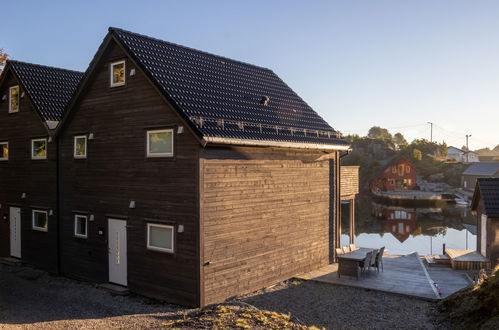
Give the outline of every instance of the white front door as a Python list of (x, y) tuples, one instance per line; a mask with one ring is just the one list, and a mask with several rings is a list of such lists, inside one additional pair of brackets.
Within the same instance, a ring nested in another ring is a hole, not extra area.
[(127, 286), (127, 240), (126, 221), (122, 220), (110, 219), (108, 221), (108, 237), (109, 259), (109, 282)]
[(10, 228), (10, 255), (17, 258), (21, 258), (21, 209), (16, 207), (10, 207), (10, 216), (9, 220)]
[(481, 232), (480, 230), (481, 236), (480, 244), (481, 248), (480, 253), (484, 256), (486, 256), (486, 252), (487, 236), (487, 216), (483, 214), (482, 213), (481, 220)]

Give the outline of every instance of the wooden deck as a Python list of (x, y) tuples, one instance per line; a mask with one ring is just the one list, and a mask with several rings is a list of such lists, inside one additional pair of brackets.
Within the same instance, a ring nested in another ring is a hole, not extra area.
[[(338, 264), (332, 264), (315, 271), (304, 274), (297, 277), (299, 278), (327, 283), (363, 288), (411, 296), (428, 300), (438, 300), (449, 295), (470, 284), (463, 271), (456, 271), (449, 268), (445, 269), (431, 269), (429, 273), (417, 253), (412, 253), (404, 256), (396, 255), (386, 255), (383, 257), (384, 271), (378, 273), (373, 269), (362, 273), (359, 281), (353, 277), (347, 277), (343, 276), (339, 279), (337, 272), (338, 268)], [(433, 284), (434, 281), (441, 289), (441, 296)]]
[(445, 249), (446, 255), (450, 258), (452, 269), (461, 269), (468, 270), (475, 269), (490, 268), (490, 260), (489, 260), (476, 251), (472, 250)]

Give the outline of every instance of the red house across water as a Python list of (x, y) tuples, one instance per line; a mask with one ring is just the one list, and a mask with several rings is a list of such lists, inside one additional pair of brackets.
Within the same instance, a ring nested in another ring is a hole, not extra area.
[(416, 188), (416, 175), (417, 173), (415, 167), (403, 157), (397, 157), (388, 163), (372, 181), (371, 186), (373, 190), (389, 191), (412, 190)]

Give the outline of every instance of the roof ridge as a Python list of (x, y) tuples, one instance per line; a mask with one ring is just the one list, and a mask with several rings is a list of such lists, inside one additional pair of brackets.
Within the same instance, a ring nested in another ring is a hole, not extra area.
[(62, 71), (66, 71), (76, 73), (84, 74), (84, 72), (80, 71), (63, 68), (52, 66), (39, 64), (23, 61), (16, 60), (12, 60), (8, 59), (6, 65), (7, 63), (11, 63), (15, 64), (17, 63), (21, 64), (25, 64), (33, 66), (37, 66), (37, 67), (53, 69)]
[(187, 46), (157, 38), (146, 35), (123, 29), (114, 27), (109, 27), (108, 30), (109, 32), (118, 31), (124, 32), (157, 41), (192, 51), (205, 54), (219, 59), (250, 66), (268, 71), (275, 74), (272, 70), (266, 67), (261, 66), (246, 62), (230, 58), (225, 56), (219, 55)]

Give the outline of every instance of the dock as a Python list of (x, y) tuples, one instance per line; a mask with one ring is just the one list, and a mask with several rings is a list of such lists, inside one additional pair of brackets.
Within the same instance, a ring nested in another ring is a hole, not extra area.
[(299, 279), (311, 280), (320, 282), (368, 289), (414, 297), (432, 301), (437, 301), (471, 284), (464, 271), (447, 268), (427, 269), (421, 260), (420, 256), (416, 253), (412, 253), (407, 255), (391, 255), (385, 254), (383, 258), (384, 272), (380, 269), (379, 273), (373, 269), (363, 272), (359, 280), (353, 277), (338, 277), (338, 264), (331, 264), (314, 271), (298, 276)]
[(491, 265), (490, 260), (483, 256), (481, 254), (474, 250), (445, 249), (445, 254), (449, 257), (452, 269), (459, 270), (470, 270), (489, 269)]

